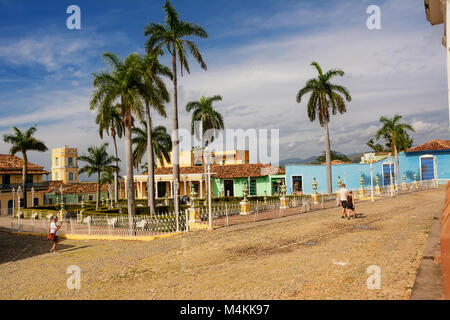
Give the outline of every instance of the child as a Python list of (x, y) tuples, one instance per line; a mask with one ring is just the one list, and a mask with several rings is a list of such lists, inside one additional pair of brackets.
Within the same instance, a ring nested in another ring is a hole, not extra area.
[(356, 218), (356, 212), (354, 202), (354, 196), (352, 191), (349, 191), (347, 196), (347, 215), (350, 219), (349, 213), (348, 211), (351, 210), (353, 214), (353, 218)]

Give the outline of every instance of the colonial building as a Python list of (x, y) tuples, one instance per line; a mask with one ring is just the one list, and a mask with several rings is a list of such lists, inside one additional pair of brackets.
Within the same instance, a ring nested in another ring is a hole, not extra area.
[[(447, 183), (450, 179), (450, 140), (433, 140), (423, 144), (409, 149), (408, 151), (399, 153), (399, 169), (401, 182), (405, 176), (407, 184), (413, 182), (415, 175), (418, 181), (432, 180), (436, 180), (440, 183)], [(327, 186), (326, 165), (306, 165), (290, 164), (286, 166), (286, 184), (288, 194), (311, 194), (313, 191), (312, 185), (314, 178), (317, 183), (317, 192), (327, 193)], [(361, 178), (363, 179), (363, 185), (366, 189), (371, 187), (371, 175), (370, 164), (365, 161), (357, 164), (342, 164), (332, 165), (333, 191), (337, 190), (338, 178), (341, 182), (346, 184), (348, 189), (353, 190), (359, 190)], [(383, 154), (375, 158), (375, 161), (372, 166), (374, 183), (378, 175), (381, 187), (391, 185), (391, 173), (395, 178), (397, 170), (394, 157)]]
[[(215, 164), (211, 166), (211, 184), (214, 197), (223, 196), (228, 196), (243, 197), (242, 190), (244, 185), (248, 185), (249, 193), (250, 196), (278, 195), (280, 192), (280, 187), (284, 180), (284, 169), (277, 168), (266, 164), (242, 164), (220, 165)], [(206, 191), (207, 178), (204, 172), (204, 166), (180, 167), (180, 196), (190, 195), (190, 186), (193, 185), (200, 198), (204, 198), (207, 196)], [(157, 198), (163, 198), (167, 195), (169, 198), (173, 198), (173, 176), (171, 167), (155, 168), (155, 186)], [(134, 176), (135, 186), (135, 195), (136, 199), (147, 199), (147, 174)], [(125, 192), (123, 192), (121, 197), (125, 198)]]
[[(51, 181), (49, 188), (45, 192), (44, 200), (45, 205), (53, 205), (61, 202), (61, 195), (63, 200), (65, 204), (78, 204), (82, 202), (96, 201), (97, 195), (97, 183), (93, 182), (67, 183), (62, 182), (64, 181)], [(108, 185), (103, 185), (100, 190), (100, 200), (105, 199), (110, 199)]]
[[(213, 164), (223, 165), (240, 164), (249, 164), (249, 150), (231, 150), (229, 151), (217, 151), (211, 152), (211, 158)], [(202, 166), (204, 161), (203, 158), (203, 153), (201, 149), (194, 148), (193, 150), (189, 151), (180, 151), (179, 162), (180, 167)], [(166, 167), (170, 167), (173, 165), (164, 160), (162, 164), (158, 158), (157, 163), (157, 168)]]
[(62, 148), (58, 148), (52, 149), (52, 181), (62, 181), (65, 183), (75, 183), (79, 182), (78, 177), (77, 148), (69, 148), (67, 145)]
[[(13, 214), (13, 208), (18, 208), (18, 190), (22, 191), (22, 180), (23, 160), (17, 156), (5, 154), (0, 154), (0, 214), (3, 215)], [(28, 207), (36, 206), (43, 204), (45, 190), (47, 190), (49, 186), (48, 182), (44, 180), (44, 175), (48, 175), (50, 173), (44, 170), (44, 167), (28, 162), (28, 174), (26, 178), (27, 198)], [(22, 193), (21, 198), (23, 198), (23, 191)]]

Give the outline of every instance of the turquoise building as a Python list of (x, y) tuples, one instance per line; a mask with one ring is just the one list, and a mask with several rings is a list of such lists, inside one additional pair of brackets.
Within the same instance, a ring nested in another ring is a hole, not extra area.
[[(414, 174), (416, 174), (418, 181), (435, 179), (442, 183), (447, 183), (450, 179), (450, 140), (432, 140), (422, 145), (412, 148), (407, 151), (399, 154), (399, 169), (401, 182), (403, 182), (403, 176), (406, 175), (406, 182), (410, 183), (414, 181)], [(327, 186), (326, 165), (293, 165), (286, 165), (286, 179), (287, 193), (291, 195), (298, 194), (311, 194), (313, 191), (312, 186), (314, 177), (318, 183), (317, 192), (322, 193), (327, 193)], [(362, 163), (357, 164), (344, 164), (332, 165), (333, 192), (336, 192), (337, 188), (338, 178), (347, 185), (347, 189), (352, 190), (358, 190), (360, 187), (360, 181), (362, 176), (364, 186), (367, 190), (371, 185), (371, 173), (370, 164)], [(378, 175), (381, 187), (390, 185), (390, 170), (395, 178), (396, 171), (394, 155), (389, 162), (389, 156), (386, 156), (372, 165), (373, 169), (373, 184), (376, 185), (376, 176)]]

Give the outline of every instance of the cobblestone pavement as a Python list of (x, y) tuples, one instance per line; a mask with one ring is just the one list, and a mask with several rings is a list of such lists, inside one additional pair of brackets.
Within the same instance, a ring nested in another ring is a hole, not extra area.
[[(338, 208), (218, 229), (212, 232), (204, 231), (147, 242), (113, 241), (84, 241), (66, 240), (61, 243), (59, 254), (49, 254), (50, 243), (42, 238), (12, 235), (0, 229), (0, 299), (408, 299), (412, 288), (434, 214), (442, 210), (444, 202), (444, 189), (409, 194), (372, 203), (366, 202), (359, 204), (357, 208), (362, 217), (352, 220), (341, 219)], [(81, 290), (69, 290), (66, 286), (66, 270), (71, 264), (81, 267)], [(381, 288), (377, 290), (368, 290), (366, 283), (368, 277), (367, 268), (373, 264), (381, 268)]]

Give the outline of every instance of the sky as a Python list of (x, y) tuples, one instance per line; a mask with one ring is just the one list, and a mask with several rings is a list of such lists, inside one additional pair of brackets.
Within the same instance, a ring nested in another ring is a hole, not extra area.
[[(222, 95), (223, 100), (214, 106), (224, 115), (226, 129), (280, 129), (280, 160), (291, 158), (306, 158), (323, 153), (324, 147), (324, 131), (317, 122), (310, 122), (306, 112), (306, 102), (297, 105), (296, 96), (307, 80), (317, 75), (310, 62), (317, 61), (325, 71), (336, 67), (345, 71), (345, 76), (334, 81), (347, 87), (353, 98), (344, 115), (333, 116), (330, 123), (331, 149), (348, 154), (367, 151), (366, 142), (372, 138), (379, 125), (379, 117), (400, 114), (417, 130), (412, 136), (416, 145), (432, 139), (449, 139), (445, 49), (442, 45), (443, 25), (431, 27), (425, 16), (423, 0), (357, 0), (238, 0), (173, 0), (182, 20), (194, 22), (205, 28), (209, 35), (208, 39), (194, 39), (208, 66), (207, 72), (202, 70), (190, 59), (191, 72), (179, 79), (180, 128), (190, 128), (190, 116), (185, 110), (186, 103), (202, 96)], [(29, 159), (50, 169), (51, 149), (65, 145), (78, 148), (80, 155), (90, 146), (101, 143), (95, 123), (95, 113), (88, 108), (92, 90), (92, 73), (105, 70), (106, 66), (101, 57), (104, 51), (111, 51), (124, 58), (132, 52), (144, 53), (144, 26), (149, 22), (164, 23), (163, 0), (95, 0), (40, 0), (0, 0), (0, 136), (8, 133), (13, 125), (23, 129), (37, 124), (37, 137), (45, 142), (50, 151), (44, 153), (30, 152)], [(66, 28), (67, 6), (77, 4), (81, 10), (81, 30), (70, 30)], [(381, 8), (381, 30), (368, 30), (366, 23), (368, 6), (374, 4)], [(171, 127), (171, 102), (167, 106), (168, 119), (154, 116), (155, 124)], [(119, 157), (124, 159), (124, 140), (119, 140)], [(7, 153), (10, 147), (1, 140), (0, 153)], [(107, 135), (104, 140), (109, 143), (112, 154), (112, 142)], [(167, 55), (161, 58), (162, 63), (169, 64)]]

